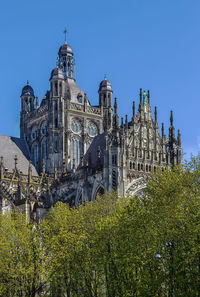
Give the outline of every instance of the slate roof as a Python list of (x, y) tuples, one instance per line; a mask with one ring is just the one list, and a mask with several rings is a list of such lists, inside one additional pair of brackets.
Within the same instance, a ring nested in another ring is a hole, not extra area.
[[(0, 157), (2, 156), (3, 157), (4, 165), (5, 168), (8, 168), (8, 171), (12, 171), (14, 169), (15, 163), (14, 159), (16, 155), (18, 159), (18, 163), (17, 167), (22, 173), (27, 174), (28, 174), (29, 159), (30, 161), (31, 159), (29, 150), (25, 140), (18, 138), (2, 135), (0, 135)], [(38, 174), (34, 166), (32, 164), (32, 173), (34, 176), (38, 176)]]
[(100, 151), (101, 151), (100, 155), (101, 163), (102, 165), (104, 162), (104, 152), (106, 148), (106, 143), (105, 136), (108, 134), (104, 132), (104, 133), (101, 134), (96, 136), (93, 140), (91, 144), (84, 157), (84, 160), (88, 161), (89, 155), (90, 153), (91, 155), (91, 159), (92, 163), (91, 166), (94, 167), (96, 166), (98, 158), (97, 153), (98, 147), (100, 147)]

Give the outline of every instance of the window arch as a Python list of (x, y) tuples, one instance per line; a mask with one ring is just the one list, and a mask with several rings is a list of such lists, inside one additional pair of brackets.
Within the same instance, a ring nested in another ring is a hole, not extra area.
[(59, 83), (55, 82), (55, 96), (58, 96), (58, 84)]
[(59, 87), (59, 91), (61, 97), (62, 95), (62, 82), (60, 82)]
[(35, 140), (37, 137), (37, 128), (35, 125), (32, 129), (31, 134), (32, 140)]
[(94, 123), (90, 122), (88, 126), (87, 131), (89, 135), (89, 136), (93, 137), (97, 135), (98, 133), (98, 129), (96, 125)]
[(33, 163), (37, 168), (38, 162), (38, 145), (36, 142), (34, 145), (33, 143), (32, 150), (32, 157)]
[(73, 136), (71, 140), (71, 169), (73, 168), (73, 164), (75, 161), (75, 168), (77, 168), (80, 163), (80, 159), (82, 150), (82, 146), (80, 137), (74, 136)]
[(41, 133), (42, 135), (46, 135), (47, 133), (47, 123), (48, 122), (44, 121), (41, 126)]
[(71, 123), (71, 130), (75, 133), (80, 133), (82, 129), (81, 127), (81, 123), (77, 120), (74, 119)]
[(46, 139), (43, 139), (41, 145), (41, 154), (42, 160), (46, 160), (47, 156), (47, 144)]

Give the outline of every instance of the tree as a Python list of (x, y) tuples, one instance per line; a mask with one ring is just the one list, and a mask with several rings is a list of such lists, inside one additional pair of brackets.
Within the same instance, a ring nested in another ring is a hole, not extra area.
[(0, 296), (28, 296), (33, 297), (38, 295), (43, 290), (44, 292), (48, 271), (46, 267), (45, 251), (42, 243), (40, 239), (40, 235), (39, 226), (36, 224), (27, 224), (24, 214), (15, 212), (13, 213), (0, 214), (0, 234), (1, 232), (0, 241)]

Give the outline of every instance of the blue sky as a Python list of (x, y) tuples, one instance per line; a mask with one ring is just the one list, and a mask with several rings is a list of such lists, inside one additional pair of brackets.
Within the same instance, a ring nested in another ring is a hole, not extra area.
[(77, 83), (87, 94), (92, 104), (98, 104), (98, 86), (106, 73), (112, 85), (114, 94), (118, 99), (119, 115), (123, 116), (127, 113), (130, 120), (133, 100), (139, 101), (139, 88), (150, 89), (152, 110), (157, 106), (159, 123), (164, 122), (166, 135), (168, 131), (170, 110), (174, 110), (174, 119), (176, 130), (180, 128), (182, 135), (183, 149), (187, 157), (191, 153), (196, 154), (200, 148), (200, 121), (199, 117), (200, 107), (199, 93), (200, 71), (200, 0), (105, 0), (99, 1), (81, 0), (59, 0), (55, 1), (49, 0), (8, 0), (2, 2), (0, 8), (0, 34), (1, 38), (0, 57), (0, 77), (1, 91), (0, 98), (1, 102), (0, 115), (0, 134), (19, 136), (20, 92), (28, 79), (40, 101), (49, 87), (49, 78), (51, 70), (55, 67), (57, 54), (60, 45), (64, 43), (64, 36), (63, 31), (66, 26), (68, 32), (67, 39), (75, 54)]

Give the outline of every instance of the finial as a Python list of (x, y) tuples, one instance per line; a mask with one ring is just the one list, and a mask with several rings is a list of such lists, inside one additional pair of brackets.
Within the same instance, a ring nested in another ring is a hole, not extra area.
[(173, 125), (173, 111), (171, 111), (170, 114), (170, 123), (172, 127)]
[(117, 98), (115, 96), (114, 109), (114, 113), (117, 114)]
[(140, 88), (140, 104), (142, 104), (142, 88)]
[(164, 137), (164, 123), (162, 123), (162, 137)]
[(125, 126), (127, 130), (128, 128), (128, 115), (126, 113), (125, 118)]
[(155, 105), (155, 113), (154, 111), (155, 118), (155, 122), (157, 122), (157, 107)]
[(133, 119), (135, 116), (135, 101), (133, 101), (132, 109), (133, 115)]
[(27, 80), (27, 85), (29, 85), (29, 80)]
[(123, 117), (121, 117), (121, 127), (122, 129), (124, 124), (123, 123)]
[(150, 104), (150, 91), (148, 89), (147, 94), (148, 100), (148, 104)]
[(106, 74), (105, 72), (104, 79), (105, 80), (107, 80)]
[(182, 147), (181, 146), (181, 134), (179, 129), (178, 131), (178, 139), (177, 137), (178, 146)]
[(67, 41), (66, 36), (67, 32), (66, 27), (63, 32), (65, 36), (65, 44), (67, 44)]

